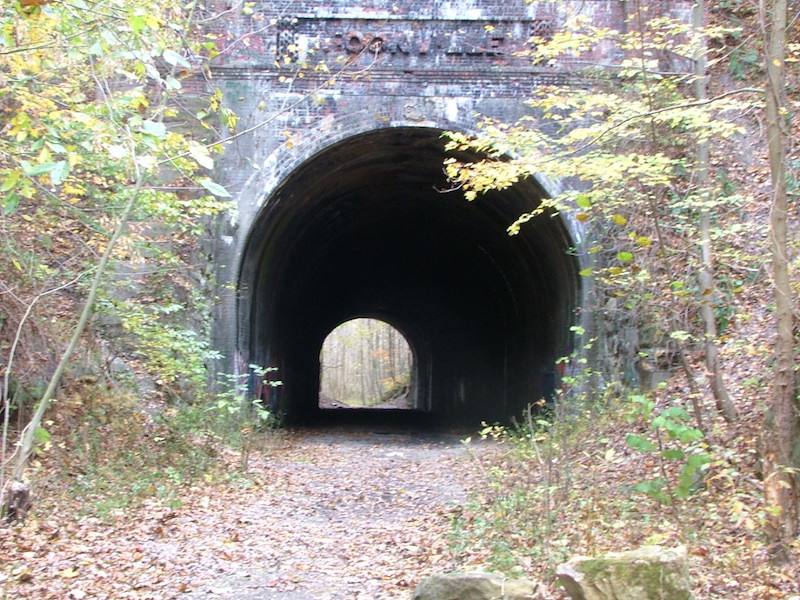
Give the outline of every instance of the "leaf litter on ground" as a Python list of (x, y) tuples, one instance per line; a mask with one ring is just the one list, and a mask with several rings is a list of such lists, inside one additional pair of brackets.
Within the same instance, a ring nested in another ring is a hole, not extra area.
[[(411, 435), (358, 432), (309, 432), (281, 433), (280, 442), (263, 455), (251, 456), (249, 474), (222, 482), (197, 484), (183, 490), (179, 507), (153, 498), (136, 507), (116, 510), (108, 519), (82, 515), (81, 507), (65, 501), (54, 506), (49, 514), (33, 514), (23, 526), (0, 529), (0, 588), (8, 597), (45, 599), (96, 599), (238, 598), (274, 598), (353, 599), (387, 600), (408, 597), (412, 588), (428, 573), (454, 567), (448, 544), (449, 512), (462, 503), (472, 485), (469, 458), (456, 435), (420, 440)], [(230, 468), (235, 469), (237, 457), (229, 456)]]

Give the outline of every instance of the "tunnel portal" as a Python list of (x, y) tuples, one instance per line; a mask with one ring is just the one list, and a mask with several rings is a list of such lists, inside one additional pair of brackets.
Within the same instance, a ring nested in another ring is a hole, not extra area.
[(240, 349), (251, 363), (275, 367), (282, 386), (270, 388), (270, 401), (289, 423), (310, 423), (331, 418), (319, 405), (320, 351), (326, 336), (338, 325), (357, 316), (381, 319), (401, 331), (414, 351), (409, 397), (418, 424), (465, 425), (508, 420), (531, 403), (551, 394), (557, 381), (556, 359), (569, 351), (572, 317), (578, 297), (577, 269), (568, 232), (560, 216), (542, 215), (527, 224), (518, 236), (509, 236), (505, 229), (522, 213), (535, 207), (547, 192), (533, 177), (501, 192), (491, 192), (469, 203), (460, 191), (451, 191), (443, 173), (444, 145), (439, 129), (418, 127), (387, 127), (347, 138), (324, 149), (295, 169), (267, 198), (250, 232), (242, 261), (239, 288)]

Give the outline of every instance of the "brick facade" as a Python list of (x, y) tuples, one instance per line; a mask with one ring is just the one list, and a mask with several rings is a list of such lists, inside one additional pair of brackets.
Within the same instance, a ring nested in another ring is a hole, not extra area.
[[(319, 157), (340, 156), (344, 160), (368, 160), (358, 145), (364, 143), (392, 145), (392, 129), (414, 141), (417, 129), (437, 133), (449, 130), (474, 133), (483, 114), (512, 122), (526, 113), (524, 98), (536, 86), (572, 81), (568, 60), (557, 69), (534, 64), (532, 36), (547, 37), (562, 27), (569, 12), (580, 11), (596, 25), (625, 29), (628, 3), (617, 0), (584, 0), (547, 3), (518, 0), (402, 1), (379, 0), (273, 1), (254, 2), (251, 14), (242, 14), (222, 0), (210, 0), (209, 9), (214, 13), (232, 9), (211, 27), (221, 54), (213, 63), (211, 85), (222, 89), (227, 104), (239, 115), (239, 137), (228, 144), (215, 176), (235, 197), (238, 209), (222, 222), (214, 251), (220, 283), (226, 286), (216, 325), (217, 345), (226, 355), (225, 373), (243, 369), (260, 351), (268, 365), (283, 360), (250, 330), (258, 303), (271, 302), (273, 291), (251, 298), (249, 289), (278, 268), (247, 265), (267, 261), (258, 252), (280, 253), (292, 235), (303, 236), (302, 218), (270, 208), (271, 203), (290, 201), (289, 184), (306, 193), (325, 193), (299, 179), (327, 175), (338, 166)], [(537, 277), (552, 278), (553, 295), (534, 300), (523, 312), (536, 313), (537, 302), (553, 312), (550, 324), (532, 315), (524, 326), (540, 332), (551, 346), (541, 351), (516, 339), (492, 340), (498, 347), (519, 345), (518, 359), (535, 365), (526, 393), (542, 394), (553, 373), (552, 362), (569, 344), (554, 323), (565, 330), (570, 306), (559, 308), (558, 303), (579, 304), (569, 264), (558, 257), (571, 245), (566, 230), (576, 239), (575, 225), (566, 217), (564, 223), (541, 233), (543, 242), (531, 239), (529, 245), (544, 248)], [(470, 382), (455, 383), (456, 364), (443, 370), (442, 385), (433, 374), (427, 384), (441, 396), (460, 389), (442, 410), (454, 413), (459, 402), (469, 405), (478, 401), (464, 399), (486, 381), (510, 398), (507, 410), (523, 408), (506, 376), (489, 373)], [(691, 6), (688, 2), (653, 2), (657, 10), (686, 19)], [(601, 64), (619, 60), (613, 48), (600, 47), (587, 59)], [(261, 236), (280, 235), (289, 228), (281, 219), (298, 229), (279, 244), (262, 243)], [(302, 378), (314, 379), (313, 359), (305, 350)], [(557, 183), (538, 182), (544, 194), (557, 194)], [(486, 271), (487, 283), (507, 277), (501, 264), (495, 276)], [(292, 383), (307, 396), (314, 394), (312, 384)], [(327, 151), (351, 140), (352, 152)], [(430, 151), (430, 160), (442, 162), (427, 142), (416, 141)], [(441, 368), (434, 351), (430, 369)], [(420, 161), (407, 160), (415, 168), (423, 168)], [(266, 332), (281, 325), (260, 325)], [(327, 210), (324, 204), (313, 204), (316, 211)], [(547, 261), (561, 265), (548, 271)], [(351, 188), (357, 191), (359, 182), (352, 178)], [(476, 330), (475, 337), (491, 338)], [(418, 187), (408, 193), (423, 194)]]

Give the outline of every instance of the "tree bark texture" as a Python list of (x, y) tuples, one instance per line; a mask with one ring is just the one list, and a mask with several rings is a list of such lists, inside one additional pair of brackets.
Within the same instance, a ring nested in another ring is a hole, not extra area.
[[(698, 277), (699, 281), (701, 316), (704, 327), (705, 360), (707, 375), (717, 408), (728, 422), (734, 422), (737, 417), (736, 407), (727, 390), (719, 363), (719, 352), (717, 344), (718, 333), (714, 309), (715, 291), (713, 257), (711, 234), (711, 209), (709, 205), (709, 142), (705, 140), (697, 143), (696, 179), (698, 187), (702, 190), (703, 204), (699, 218), (701, 265)], [(695, 97), (700, 101), (707, 100), (707, 80), (705, 46), (700, 40), (704, 40), (705, 16), (705, 0), (698, 0), (694, 8), (693, 17), (693, 27), (697, 40), (697, 55), (695, 59)]]
[(767, 78), (765, 86), (768, 146), (772, 185), (770, 228), (776, 327), (775, 356), (772, 377), (771, 405), (764, 421), (761, 449), (764, 472), (764, 492), (768, 511), (767, 534), (772, 545), (774, 558), (779, 561), (788, 557), (787, 544), (798, 536), (798, 492), (797, 457), (792, 454), (797, 439), (799, 410), (796, 386), (792, 290), (789, 271), (788, 244), (786, 162), (787, 148), (790, 138), (789, 114), (785, 99), (785, 65), (787, 0), (762, 0), (761, 7), (762, 26), (764, 31)]

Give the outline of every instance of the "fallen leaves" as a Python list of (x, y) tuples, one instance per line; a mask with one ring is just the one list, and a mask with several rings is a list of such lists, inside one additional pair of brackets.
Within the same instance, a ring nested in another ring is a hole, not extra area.
[(21, 599), (98, 599), (239, 598), (244, 589), (294, 591), (332, 600), (351, 600), (361, 595), (370, 600), (392, 600), (405, 595), (425, 574), (453, 566), (449, 552), (449, 506), (464, 499), (470, 465), (457, 438), (444, 445), (415, 442), (406, 436), (357, 434), (308, 434), (287, 435), (287, 443), (266, 456), (253, 458), (251, 474), (244, 480), (233, 478), (229, 484), (205, 484), (186, 488), (180, 508), (169, 508), (154, 500), (116, 514), (111, 521), (79, 516), (73, 505), (56, 506), (46, 520), (31, 519), (26, 526), (0, 530), (0, 592)]

